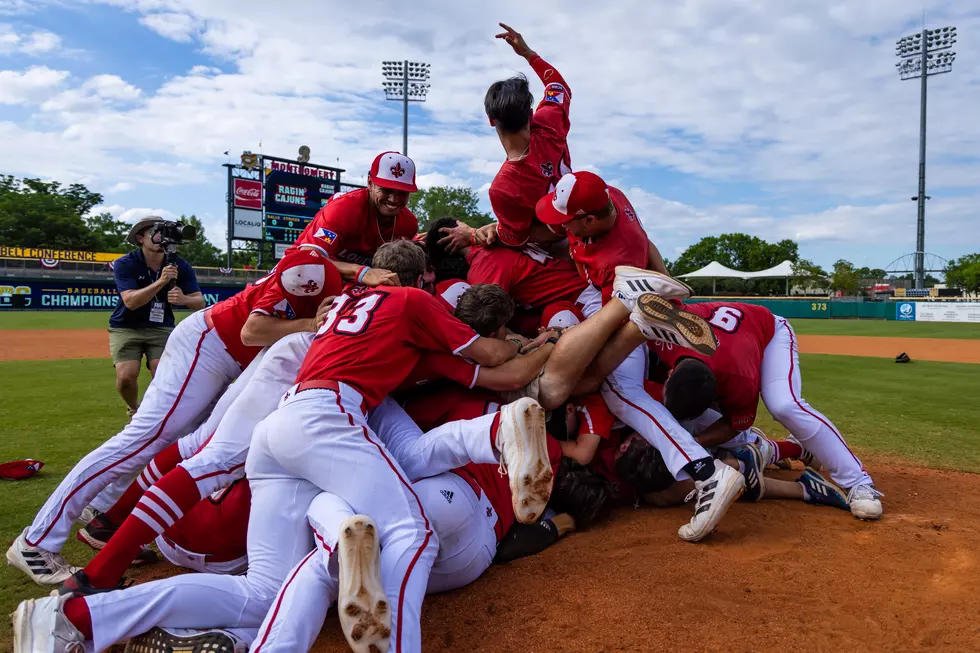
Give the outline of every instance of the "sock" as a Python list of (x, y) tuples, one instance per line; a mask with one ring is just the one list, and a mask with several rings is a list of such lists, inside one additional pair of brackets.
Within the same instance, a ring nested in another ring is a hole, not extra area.
[(156, 455), (150, 463), (128, 488), (112, 507), (105, 513), (105, 517), (115, 526), (120, 526), (133, 510), (145, 491), (170, 471), (175, 468), (182, 459), (177, 441)]
[(92, 631), (91, 616), (84, 598), (72, 598), (65, 602), (63, 606), (63, 613), (68, 621), (79, 630), (86, 639), (90, 641), (94, 639)]
[(745, 473), (745, 464), (742, 460), (737, 460), (738, 467), (738, 471), (742, 474), (744, 475)]
[(185, 469), (179, 466), (166, 474), (158, 483), (149, 488), (123, 523), (106, 545), (84, 569), (92, 585), (98, 588), (114, 587), (143, 547), (169, 528), (201, 499), (196, 483)]
[(789, 441), (773, 441), (773, 443), (776, 447), (776, 461), (788, 458), (797, 459), (801, 456), (803, 451), (801, 446)]
[(492, 450), (497, 452), (499, 454), (503, 453), (497, 449), (496, 444), (496, 439), (500, 423), (501, 412), (499, 410), (495, 415), (491, 425), (490, 432), (490, 441)]
[(685, 465), (682, 469), (697, 481), (706, 481), (714, 474), (715, 470), (714, 459), (709, 456), (704, 458), (695, 460)]

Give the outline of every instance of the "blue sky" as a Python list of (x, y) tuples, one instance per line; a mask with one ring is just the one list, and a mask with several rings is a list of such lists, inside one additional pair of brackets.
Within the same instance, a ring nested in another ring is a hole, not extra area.
[[(357, 3), (239, 0), (0, 0), (0, 173), (83, 182), (106, 197), (104, 208), (131, 222), (151, 212), (194, 213), (204, 220), (210, 240), (224, 246), (224, 151), (252, 150), (291, 158), (302, 143), (311, 146), (313, 161), (348, 169), (347, 179), (361, 182), (375, 152), (401, 148), (400, 105), (383, 100), (380, 61), (405, 58), (432, 63), (432, 90), (426, 105), (412, 105), (410, 147), (424, 185), (455, 183), (474, 186), (486, 206), (486, 189), (504, 155), (482, 112), (482, 96), (489, 82), (519, 71), (534, 75), (494, 34), (498, 20), (510, 23), (566, 77), (573, 91), (571, 147), (574, 167), (592, 169), (626, 191), (664, 255), (672, 259), (702, 236), (740, 230), (769, 240), (794, 238), (804, 256), (828, 267), (837, 257), (879, 268), (914, 248), (918, 117), (918, 83), (900, 81), (895, 71), (894, 40), (922, 25), (922, 2), (768, 0), (610, 3), (599, 10), (587, 0), (537, 6), (510, 0), (483, 7), (422, 0), (405, 7), (369, 0)], [(980, 10), (963, 1), (925, 3), (927, 26), (957, 25), (960, 35), (953, 73), (930, 78), (927, 251), (949, 258), (980, 250), (976, 208), (980, 203)]]

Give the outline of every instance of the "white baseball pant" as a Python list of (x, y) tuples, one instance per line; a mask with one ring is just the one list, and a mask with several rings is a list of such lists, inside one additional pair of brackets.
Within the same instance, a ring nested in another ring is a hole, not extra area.
[[(315, 498), (310, 507), (308, 519), (317, 541), (317, 553), (297, 565), (280, 591), (270, 612), (255, 638), (253, 653), (298, 653), (310, 650), (323, 626), (328, 609), (336, 602), (338, 590), (338, 568), (335, 553), (341, 524), (356, 513), (346, 502), (331, 493), (322, 493)], [(439, 539), (439, 550), (432, 567), (426, 592), (430, 594), (460, 588), (474, 582), (492, 563), (497, 544), (494, 526), (496, 515), (492, 510), (488, 518), (487, 509), (490, 505), (485, 496), (478, 497), (468, 483), (454, 473), (445, 473), (412, 483)]]
[(839, 431), (828, 418), (814, 409), (802, 398), (797, 339), (794, 330), (784, 318), (776, 316), (774, 336), (764, 351), (761, 366), (761, 394), (763, 402), (776, 421), (783, 425), (827, 468), (832, 479), (843, 488), (872, 483), (870, 475), (864, 470), (861, 462), (849, 448)]
[[(601, 387), (601, 393), (610, 411), (615, 417), (638, 433), (661, 453), (668, 468), (676, 480), (684, 480), (691, 477), (682, 467), (693, 461), (711, 456), (678, 422), (662, 404), (649, 395), (644, 386), (649, 365), (647, 348), (645, 344), (636, 349), (606, 378)], [(588, 318), (601, 308), (601, 293), (596, 289), (584, 305), (583, 314)]]
[(241, 372), (240, 366), (227, 352), (219, 336), (209, 324), (205, 311), (198, 311), (180, 322), (171, 334), (155, 375), (148, 388), (138, 411), (123, 430), (83, 458), (69, 473), (39, 511), (27, 533), (27, 544), (53, 552), (59, 552), (68, 537), (72, 525), (87, 505), (105, 488), (121, 478), (132, 475), (148, 464), (157, 453), (199, 424), (205, 413), (219, 395)]

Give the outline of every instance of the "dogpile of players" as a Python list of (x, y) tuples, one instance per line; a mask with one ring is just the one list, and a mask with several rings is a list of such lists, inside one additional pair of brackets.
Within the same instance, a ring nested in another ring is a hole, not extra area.
[[(422, 232), (406, 204), (415, 187), (416, 165), (401, 153), (383, 152), (372, 163), (368, 188), (335, 197), (325, 206), (272, 272), (232, 298), (192, 315), (177, 325), (139, 409), (129, 424), (77, 464), (6, 553), (7, 561), (39, 584), (55, 586), (50, 596), (22, 602), (13, 616), (15, 652), (101, 651), (128, 639), (127, 651), (309, 651), (334, 603), (347, 641), (355, 652), (420, 652), (424, 595), (466, 586), (493, 564), (540, 552), (567, 533), (605, 520), (616, 506), (691, 504), (691, 520), (679, 526), (678, 537), (694, 544), (713, 533), (735, 500), (792, 499), (848, 511), (861, 520), (881, 517), (880, 493), (833, 423), (803, 400), (795, 334), (787, 321), (758, 306), (732, 302), (686, 303), (691, 289), (671, 277), (627, 197), (591, 172), (572, 172), (567, 142), (572, 91), (561, 74), (529, 48), (519, 33), (504, 25), (500, 37), (525, 59), (545, 86), (537, 107), (523, 76), (493, 83), (484, 105), (507, 156), (488, 193), (497, 221), (477, 230), (446, 216)], [(170, 563), (196, 572), (136, 585), (123, 577), (129, 567), (156, 561), (153, 543)], [(98, 552), (84, 568), (71, 567), (60, 553), (76, 521), (87, 523), (76, 536)], [(791, 435), (775, 442), (753, 426), (759, 399)], [(806, 468), (794, 482), (765, 475), (766, 467), (802, 460)]]

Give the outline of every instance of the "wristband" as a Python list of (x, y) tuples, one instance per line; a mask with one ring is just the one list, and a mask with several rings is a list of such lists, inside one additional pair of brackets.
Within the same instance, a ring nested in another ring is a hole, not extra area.
[(558, 338), (556, 337), (552, 337), (547, 339), (546, 343), (557, 344), (558, 342)]
[(357, 273), (356, 278), (356, 283), (362, 283), (363, 279), (367, 272), (372, 269), (368, 266), (361, 266)]
[(472, 246), (477, 246), (476, 229), (471, 229), (470, 236), (470, 245)]

